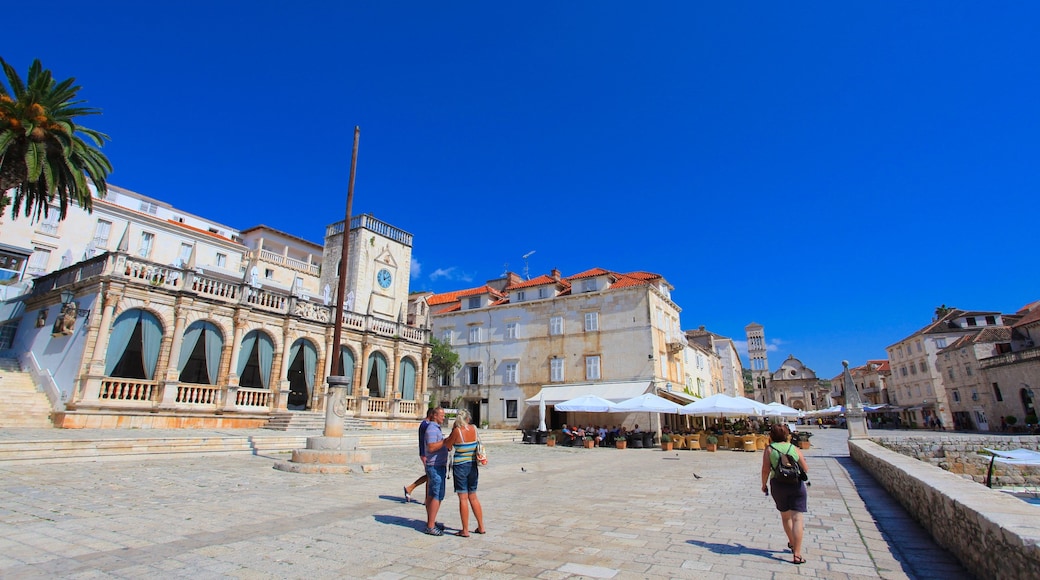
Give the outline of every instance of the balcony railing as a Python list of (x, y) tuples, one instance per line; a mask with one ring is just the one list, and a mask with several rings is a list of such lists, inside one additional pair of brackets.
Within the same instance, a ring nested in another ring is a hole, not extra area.
[(261, 261), (280, 265), (293, 270), (316, 276), (319, 274), (319, 266), (315, 264), (309, 264), (303, 261), (286, 257), (268, 250), (261, 249), (255, 252), (255, 256)]
[[(351, 218), (350, 231), (363, 227), (393, 240), (408, 246), (412, 246), (412, 234), (385, 223), (368, 214), (363, 214)], [(343, 231), (343, 222), (341, 221), (327, 227), (326, 237), (341, 234)]]
[[(294, 316), (321, 324), (328, 324), (333, 320), (333, 309), (280, 291), (251, 287), (244, 281), (232, 281), (198, 273), (192, 270), (154, 263), (123, 252), (109, 252), (78, 263), (34, 280), (32, 295), (37, 296), (67, 285), (92, 278), (108, 276), (124, 280), (130, 284), (144, 286), (173, 293), (184, 293), (222, 303), (240, 305), (261, 311), (288, 316)], [(359, 332), (365, 332), (422, 344), (428, 340), (430, 330), (409, 326), (405, 324), (350, 312), (344, 312), (344, 327)]]
[(1036, 347), (1030, 349), (1002, 354), (997, 356), (983, 359), (979, 361), (980, 368), (987, 368), (1017, 363), (1029, 360), (1040, 358), (1040, 347)]

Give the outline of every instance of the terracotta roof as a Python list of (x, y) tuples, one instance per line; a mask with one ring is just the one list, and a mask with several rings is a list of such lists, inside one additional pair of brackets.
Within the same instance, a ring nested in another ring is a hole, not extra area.
[(642, 272), (637, 273), (637, 275), (627, 274), (621, 274), (611, 285), (612, 288), (621, 288), (641, 285), (645, 285), (652, 280), (662, 278), (658, 275), (648, 275), (648, 273)]
[(236, 242), (224, 236), (199, 228), (168, 218), (167, 222), (172, 225), (180, 227), (191, 231), (223, 240), (239, 244), (245, 246), (239, 242)]
[[(1035, 324), (1040, 321), (1040, 303), (1034, 303), (1032, 310), (1028, 311), (1018, 322), (1013, 325), (1014, 328), (1019, 328)], [(1019, 311), (1020, 315), (1023, 311)]]
[(433, 295), (429, 297), (428, 302), (429, 306), (435, 306), (459, 301), (463, 298), (485, 294), (489, 294), (495, 299), (505, 296), (489, 286), (485, 285), (479, 287)]
[(1004, 326), (991, 327), (983, 328), (977, 335), (974, 342), (979, 343), (1006, 342), (1010, 342), (1012, 334), (1012, 328)]
[(565, 278), (566, 280), (570, 280), (587, 278), (604, 275), (611, 275), (613, 278), (614, 274), (613, 273), (602, 268), (597, 267)]
[(523, 281), (519, 283), (509, 285), (504, 289), (508, 291), (527, 288), (530, 287), (554, 284), (561, 284), (569, 286), (569, 284), (562, 280), (556, 280), (547, 275), (542, 275), (532, 279)]

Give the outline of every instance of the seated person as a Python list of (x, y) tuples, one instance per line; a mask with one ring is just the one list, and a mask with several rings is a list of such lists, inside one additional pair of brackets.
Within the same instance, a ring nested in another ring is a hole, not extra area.
[(597, 445), (600, 445), (607, 440), (607, 430), (605, 426), (600, 426), (597, 430), (597, 434), (596, 439)]
[(633, 429), (632, 429), (631, 433), (635, 434), (642, 433), (638, 424), (635, 424)]
[(563, 424), (562, 427), (563, 440), (562, 444), (568, 446), (572, 446), (576, 437), (575, 432), (568, 428), (567, 424)]

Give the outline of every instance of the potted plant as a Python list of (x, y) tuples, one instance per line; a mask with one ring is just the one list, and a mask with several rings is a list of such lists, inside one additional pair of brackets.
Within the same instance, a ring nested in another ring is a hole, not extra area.
[(718, 437), (713, 434), (709, 434), (706, 438), (706, 450), (710, 452), (715, 452), (717, 448), (718, 441)]
[(554, 433), (550, 433), (547, 437), (546, 439), (546, 443), (547, 447), (554, 447), (556, 443), (556, 436)]
[(621, 435), (617, 435), (615, 438), (615, 445), (617, 449), (627, 449), (627, 441), (625, 436)]
[(809, 440), (813, 434), (808, 432), (803, 431), (799, 431), (792, 434), (791, 442), (801, 449), (810, 449), (810, 444)]
[(664, 432), (661, 436), (660, 444), (662, 451), (671, 451), (673, 448), (673, 443), (670, 434)]
[(595, 446), (595, 439), (591, 436), (583, 436), (583, 447), (590, 449)]

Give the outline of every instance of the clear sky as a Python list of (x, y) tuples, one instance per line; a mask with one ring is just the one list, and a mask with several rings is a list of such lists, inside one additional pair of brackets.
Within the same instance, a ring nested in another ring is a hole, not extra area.
[(937, 305), (1012, 312), (1040, 297), (1035, 211), (1040, 162), (1040, 4), (1024, 2), (473, 2), (76, 1), (5, 5), (0, 54), (24, 75), (36, 57), (59, 78), (76, 77), (89, 104), (105, 113), (84, 123), (112, 136), (104, 151), (115, 166), (110, 182), (237, 228), (263, 224), (321, 243), (325, 226), (343, 218), (354, 125), (362, 127), (353, 213), (368, 213), (414, 234), (412, 290), (446, 291), (479, 285), (509, 269), (522, 274), (526, 252), (532, 277), (557, 267), (567, 276), (593, 267), (660, 272), (673, 286), (683, 328), (706, 328), (741, 341), (748, 322), (764, 324), (772, 370), (793, 354), (826, 379), (840, 373), (842, 358), (855, 365), (886, 356), (884, 348), (928, 323)]

